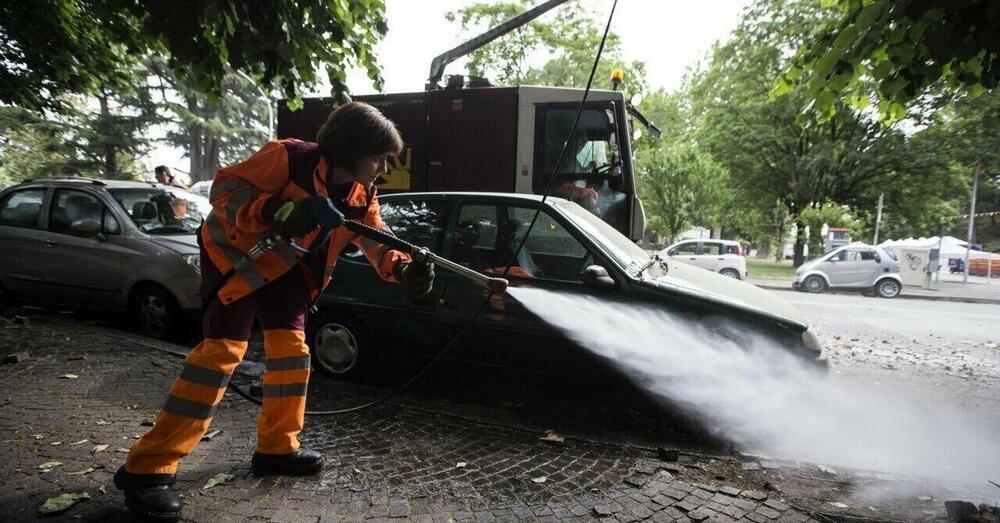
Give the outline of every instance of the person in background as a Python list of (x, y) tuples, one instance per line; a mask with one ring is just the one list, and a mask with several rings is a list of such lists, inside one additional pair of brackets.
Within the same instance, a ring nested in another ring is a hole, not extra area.
[(189, 187), (179, 182), (177, 182), (169, 167), (163, 165), (156, 166), (154, 170), (157, 183), (177, 187), (188, 191)]

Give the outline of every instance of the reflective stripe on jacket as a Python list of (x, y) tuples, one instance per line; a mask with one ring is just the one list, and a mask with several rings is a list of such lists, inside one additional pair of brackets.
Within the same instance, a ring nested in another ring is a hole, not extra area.
[[(329, 197), (327, 185), (328, 166), (315, 143), (289, 139), (269, 142), (244, 162), (220, 169), (213, 182), (209, 198), (213, 208), (201, 228), (201, 239), (211, 262), (224, 274), (235, 268), (235, 274), (219, 289), (218, 296), (222, 303), (231, 303), (266, 285), (292, 268), (298, 260), (297, 254), (285, 245), (266, 252), (251, 261), (247, 254), (260, 240), (275, 234), (273, 218), (275, 211), (287, 201), (298, 201), (313, 193)], [(411, 260), (408, 255), (357, 235), (341, 226), (331, 234), (326, 254), (326, 261), (322, 279), (309, 292), (314, 300), (327, 285), (340, 252), (350, 242), (360, 247), (381, 278), (394, 283), (393, 271), (400, 262)], [(342, 202), (334, 202), (346, 217), (380, 229), (387, 229), (381, 218), (375, 188), (368, 189), (355, 181)], [(320, 235), (318, 229), (295, 241), (303, 247), (309, 249)]]

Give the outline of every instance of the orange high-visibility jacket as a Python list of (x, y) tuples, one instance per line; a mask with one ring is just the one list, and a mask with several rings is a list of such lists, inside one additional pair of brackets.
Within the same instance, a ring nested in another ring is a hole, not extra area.
[[(289, 247), (282, 245), (250, 261), (247, 254), (259, 241), (276, 233), (272, 215), (287, 201), (298, 201), (312, 194), (327, 196), (327, 176), (331, 176), (326, 159), (320, 154), (316, 143), (288, 139), (269, 142), (244, 162), (220, 169), (213, 182), (210, 199), (213, 209), (202, 226), (201, 237), (206, 252), (214, 265), (224, 274), (235, 268), (234, 275), (218, 290), (218, 296), (223, 304), (234, 302), (287, 272), (298, 260), (297, 254)], [(332, 233), (327, 249), (325, 269), (320, 282), (311, 283), (311, 298), (315, 299), (327, 285), (340, 252), (350, 241), (362, 250), (382, 279), (395, 283), (393, 272), (399, 263), (410, 260), (409, 256), (340, 227)], [(355, 181), (340, 209), (346, 217), (380, 229), (387, 229), (381, 218), (375, 188), (368, 189)], [(320, 235), (319, 228), (296, 240), (301, 247), (310, 248)]]

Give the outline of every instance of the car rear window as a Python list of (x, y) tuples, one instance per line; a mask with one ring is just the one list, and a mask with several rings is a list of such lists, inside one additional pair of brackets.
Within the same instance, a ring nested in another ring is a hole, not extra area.
[(702, 253), (704, 255), (717, 255), (721, 254), (722, 245), (718, 243), (712, 242), (703, 242)]

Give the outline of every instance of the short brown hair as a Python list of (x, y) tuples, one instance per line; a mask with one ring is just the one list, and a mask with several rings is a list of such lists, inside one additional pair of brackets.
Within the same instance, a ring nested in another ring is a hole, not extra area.
[(317, 139), (320, 151), (331, 165), (353, 170), (359, 159), (369, 156), (387, 153), (399, 154), (403, 148), (403, 141), (394, 123), (373, 106), (360, 102), (351, 102), (334, 109), (318, 132)]

